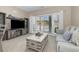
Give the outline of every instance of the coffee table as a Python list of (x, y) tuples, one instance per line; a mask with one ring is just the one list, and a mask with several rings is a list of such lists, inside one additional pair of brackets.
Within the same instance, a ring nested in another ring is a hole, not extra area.
[(48, 34), (46, 33), (44, 33), (40, 36), (36, 36), (35, 34), (31, 35), (28, 37), (27, 36), (26, 42), (27, 46), (26, 44), (27, 48), (33, 49), (31, 50), (39, 51), (39, 52), (43, 51), (44, 48), (48, 40)]

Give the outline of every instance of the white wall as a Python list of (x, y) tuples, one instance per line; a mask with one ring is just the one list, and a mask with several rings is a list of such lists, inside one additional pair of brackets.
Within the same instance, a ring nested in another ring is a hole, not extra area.
[(73, 6), (71, 9), (71, 17), (72, 21), (71, 19), (71, 24), (74, 26), (78, 26), (79, 28), (79, 6)]

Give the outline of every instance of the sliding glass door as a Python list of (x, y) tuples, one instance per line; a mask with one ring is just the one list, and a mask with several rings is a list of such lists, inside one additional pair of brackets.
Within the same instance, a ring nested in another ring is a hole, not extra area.
[(57, 29), (62, 30), (63, 28), (63, 12), (61, 11), (62, 12), (57, 13), (59, 12), (48, 15), (40, 16), (32, 16), (30, 20), (30, 30), (32, 33), (41, 32), (52, 33), (56, 33), (56, 30), (59, 30)]
[(49, 16), (41, 16), (41, 31), (43, 32), (47, 32), (48, 34), (49, 30)]
[(33, 16), (29, 18), (31, 19), (30, 22), (30, 32), (34, 33), (39, 32), (45, 32), (47, 33), (51, 32), (51, 21), (49, 20), (51, 20), (50, 16)]

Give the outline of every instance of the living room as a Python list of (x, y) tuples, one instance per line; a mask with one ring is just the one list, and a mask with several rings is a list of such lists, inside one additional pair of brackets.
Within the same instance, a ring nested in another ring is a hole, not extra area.
[[(35, 51), (44, 52), (71, 52), (78, 51), (79, 53), (79, 47), (75, 45), (79, 44), (78, 43), (78, 41), (76, 42), (74, 42), (75, 40), (69, 43), (68, 40), (69, 42), (72, 38), (70, 39), (71, 36), (71, 35), (68, 34), (70, 34), (69, 30), (78, 31), (79, 22), (78, 24), (79, 15), (78, 17), (79, 12), (78, 14), (79, 7), (77, 6), (15, 6), (17, 7), (13, 6), (0, 6), (0, 11), (1, 13), (0, 14), (2, 19), (2, 15), (5, 14), (5, 21), (4, 18), (0, 22), (0, 27), (3, 28), (4, 26), (4, 29), (2, 33), (1, 40), (1, 51), (6, 52), (37, 52)], [(59, 38), (60, 34), (62, 36), (66, 35), (64, 36), (66, 37), (70, 36), (70, 37), (69, 38), (65, 38), (68, 39), (64, 44), (64, 41), (60, 39), (62, 38)], [(73, 38), (74, 38), (74, 35), (72, 35)], [(21, 25), (23, 26), (20, 26)], [(78, 32), (77, 33), (78, 35)]]

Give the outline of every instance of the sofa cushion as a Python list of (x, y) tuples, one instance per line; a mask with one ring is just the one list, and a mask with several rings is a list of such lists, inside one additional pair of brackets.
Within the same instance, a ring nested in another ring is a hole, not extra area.
[(66, 39), (65, 41), (62, 35), (57, 35), (56, 40), (56, 41), (61, 42), (66, 42)]
[(74, 44), (67, 42), (58, 42), (57, 46), (61, 48), (58, 48), (58, 51), (63, 52), (77, 52), (78, 51), (79, 53), (79, 47), (74, 45)]
[(72, 37), (71, 42), (78, 46), (79, 46), (79, 31), (74, 31)]
[(71, 37), (72, 34), (68, 31), (66, 31), (63, 35), (64, 40), (65, 40), (69, 41)]

